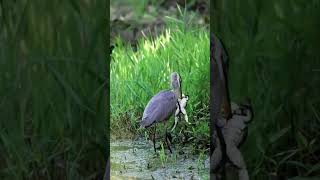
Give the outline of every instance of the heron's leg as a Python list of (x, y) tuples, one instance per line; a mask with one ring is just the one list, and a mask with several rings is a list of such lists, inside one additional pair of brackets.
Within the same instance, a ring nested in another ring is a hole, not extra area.
[(188, 116), (186, 112), (185, 108), (181, 108), (181, 112), (184, 114), (185, 120), (188, 124), (192, 124), (188, 121)]
[(155, 143), (156, 135), (156, 124), (154, 127), (153, 138), (153, 140), (154, 150), (156, 154), (156, 141)]
[(169, 149), (170, 153), (172, 153), (172, 151), (169, 143), (168, 140), (167, 128), (166, 126), (165, 139), (166, 143)]
[(173, 127), (171, 131), (172, 132), (175, 128), (179, 119), (178, 117), (180, 110), (179, 112), (179, 108), (178, 107), (175, 113), (175, 122)]

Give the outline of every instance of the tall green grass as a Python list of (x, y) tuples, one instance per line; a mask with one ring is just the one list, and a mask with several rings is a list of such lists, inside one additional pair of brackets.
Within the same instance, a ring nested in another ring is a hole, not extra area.
[[(117, 41), (117, 46), (114, 50), (112, 56), (110, 75), (111, 91), (111, 135), (118, 138), (131, 137), (138, 134), (139, 122), (141, 119), (144, 108), (153, 95), (162, 90), (170, 89), (170, 81), (169, 77), (172, 72), (178, 72), (182, 79), (182, 89), (183, 93), (189, 95), (190, 99), (188, 103), (187, 110), (189, 117), (189, 121), (196, 123), (194, 127), (190, 126), (186, 129), (186, 133), (192, 134), (198, 132), (198, 137), (204, 139), (209, 137), (208, 127), (209, 117), (208, 107), (209, 99), (209, 35), (207, 27), (199, 27), (193, 26), (185, 22), (184, 19), (175, 19), (167, 17), (167, 27), (164, 33), (155, 38), (151, 39), (146, 38), (139, 41), (137, 51), (133, 51), (133, 49), (119, 39)], [(178, 123), (177, 133), (184, 123), (184, 120)]]
[(249, 127), (249, 133), (248, 138), (242, 149), (244, 153), (251, 177), (255, 179), (266, 179), (271, 174), (284, 177), (307, 176), (320, 175), (319, 152), (320, 121), (319, 117), (320, 109), (320, 100), (319, 93), (320, 79), (319, 30), (320, 5), (319, 1), (311, 1), (305, 2), (297, 0), (275, 1), (266, 2), (249, 0), (239, 1), (227, 0), (229, 1), (217, 1), (213, 4), (212, 13), (212, 29), (223, 41), (229, 53), (230, 61), (230, 85), (231, 99), (239, 101), (246, 96), (250, 97), (253, 101), (255, 116), (253, 123)]
[(106, 94), (107, 83), (106, 40), (106, 21), (105, 4), (101, 1), (60, 1), (56, 0), (43, 2), (39, 0), (34, 1), (23, 0), (19, 1), (0, 1), (0, 120), (0, 179), (94, 179), (101, 178), (104, 172), (105, 162), (108, 148), (106, 135), (107, 103)]

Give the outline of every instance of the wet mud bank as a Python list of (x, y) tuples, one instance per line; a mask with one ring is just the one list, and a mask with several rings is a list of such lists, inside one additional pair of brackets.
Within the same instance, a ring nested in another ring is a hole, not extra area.
[(149, 142), (142, 138), (135, 140), (114, 140), (110, 142), (111, 160), (111, 179), (182, 179), (209, 179), (209, 163), (207, 154), (204, 153), (196, 154), (191, 153), (193, 147), (189, 146), (180, 147), (172, 146), (173, 153), (172, 154), (167, 150), (160, 149), (155, 153), (153, 149), (153, 145)]

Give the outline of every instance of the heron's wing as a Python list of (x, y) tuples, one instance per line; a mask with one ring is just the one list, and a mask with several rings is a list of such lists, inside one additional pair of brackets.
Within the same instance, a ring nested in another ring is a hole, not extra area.
[(169, 118), (174, 112), (176, 108), (177, 97), (176, 96), (173, 91), (160, 91), (159, 93), (152, 97), (152, 98), (147, 105), (144, 111), (142, 121), (140, 122), (141, 126), (146, 127), (150, 127), (153, 123), (165, 120)]

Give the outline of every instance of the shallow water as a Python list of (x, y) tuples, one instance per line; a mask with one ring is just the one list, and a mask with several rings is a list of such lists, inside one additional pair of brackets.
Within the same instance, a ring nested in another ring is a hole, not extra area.
[(193, 179), (209, 179), (209, 168), (208, 157), (204, 154), (200, 155), (200, 154), (193, 155), (191, 152), (192, 147), (184, 147), (176, 150), (173, 144), (172, 146), (173, 153), (172, 154), (166, 149), (164, 155), (160, 156), (162, 150), (157, 150), (157, 153), (154, 152), (153, 145), (144, 139), (143, 138), (134, 141), (130, 140), (114, 140), (110, 142), (111, 158), (111, 179), (119, 180), (122, 179)]

